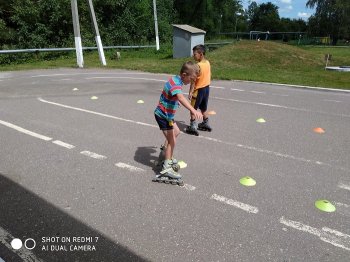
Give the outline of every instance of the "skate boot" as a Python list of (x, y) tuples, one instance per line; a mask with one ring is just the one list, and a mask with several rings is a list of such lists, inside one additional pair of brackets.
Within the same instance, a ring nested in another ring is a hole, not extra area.
[(182, 177), (179, 173), (175, 172), (172, 166), (172, 161), (170, 160), (166, 160), (163, 165), (163, 168), (161, 172), (152, 179), (153, 182), (163, 182), (167, 184), (172, 183), (170, 184), (176, 185), (183, 186), (184, 184), (183, 180), (181, 179)]
[(186, 133), (191, 134), (197, 136), (199, 135), (199, 133), (197, 129), (197, 124), (195, 120), (191, 120), (190, 126), (186, 127), (185, 130)]
[(180, 170), (180, 166), (178, 162), (175, 158), (172, 158), (171, 161), (171, 165), (174, 171), (177, 172)]
[(203, 122), (198, 124), (198, 130), (211, 132), (212, 130), (212, 129), (209, 124), (209, 118), (205, 118), (207, 119), (203, 119)]
[(165, 145), (161, 145), (160, 148), (160, 152), (158, 158), (158, 160), (156, 160), (156, 166), (158, 166), (158, 167), (162, 165), (165, 159), (165, 149), (166, 149)]

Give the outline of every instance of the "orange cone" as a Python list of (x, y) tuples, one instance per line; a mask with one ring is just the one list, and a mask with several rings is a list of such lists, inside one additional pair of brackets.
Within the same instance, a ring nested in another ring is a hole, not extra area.
[(315, 128), (312, 130), (317, 133), (321, 134), (325, 133), (324, 129), (323, 129), (319, 127)]

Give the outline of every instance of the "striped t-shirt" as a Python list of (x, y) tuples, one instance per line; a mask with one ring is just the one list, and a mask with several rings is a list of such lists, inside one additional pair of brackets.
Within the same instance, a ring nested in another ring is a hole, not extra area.
[(176, 95), (182, 93), (182, 87), (183, 83), (180, 77), (181, 76), (174, 76), (168, 80), (169, 81), (165, 83), (162, 93), (160, 97), (158, 106), (157, 107), (154, 112), (157, 115), (162, 118), (166, 119), (170, 121), (174, 120), (174, 116), (177, 108), (179, 107), (179, 103)]

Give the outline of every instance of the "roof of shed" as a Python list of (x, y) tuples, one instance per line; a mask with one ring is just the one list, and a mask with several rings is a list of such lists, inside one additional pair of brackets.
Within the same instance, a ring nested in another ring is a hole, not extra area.
[(185, 25), (173, 24), (173, 28), (174, 27), (181, 29), (185, 31), (187, 31), (191, 33), (204, 33), (204, 34), (207, 32), (198, 28), (187, 25)]

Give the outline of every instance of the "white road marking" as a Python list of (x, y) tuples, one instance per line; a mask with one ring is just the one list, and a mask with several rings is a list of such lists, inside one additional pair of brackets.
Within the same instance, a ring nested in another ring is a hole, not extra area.
[(141, 172), (145, 171), (144, 169), (133, 166), (125, 163), (119, 162), (114, 165), (120, 168), (125, 169), (126, 169), (132, 172)]
[(211, 197), (211, 199), (218, 200), (216, 201), (222, 202), (229, 205), (239, 208), (249, 213), (254, 213), (254, 214), (258, 213), (258, 208), (238, 201), (226, 198), (226, 197), (215, 194), (214, 193)]
[(232, 88), (229, 90), (233, 91), (244, 92), (246, 90)]
[(342, 101), (334, 100), (324, 99), (323, 101), (329, 102), (342, 103)]
[(86, 80), (97, 79), (125, 79), (142, 80), (154, 81), (163, 82), (167, 82), (167, 80), (154, 79), (150, 78), (145, 78), (129, 77), (124, 77), (113, 76), (109, 77), (91, 77), (85, 78)]
[(344, 183), (340, 183), (339, 182), (338, 187), (342, 189), (349, 190), (350, 192), (350, 185), (342, 184)]
[[(11, 251), (12, 251), (20, 257), (21, 257), (23, 261), (32, 261), (32, 262), (36, 261), (41, 262), (42, 260), (35, 256), (35, 254), (30, 251), (23, 246), (21, 249), (15, 250), (12, 247), (10, 243), (16, 237), (14, 237), (8, 232), (0, 226), (0, 243), (1, 243), (5, 246)], [(24, 242), (23, 239), (22, 242)]]
[(76, 147), (75, 146), (61, 141), (60, 140), (56, 140), (51, 142), (53, 143), (60, 146), (64, 147), (68, 149), (72, 149)]
[[(264, 153), (276, 156), (303, 162), (308, 163), (327, 166), (335, 168), (342, 170), (349, 171), (349, 169), (347, 168), (337, 166), (335, 167), (330, 164), (315, 160), (311, 160), (282, 153), (254, 147), (230, 142), (226, 142), (215, 138), (201, 136), (196, 137), (199, 138), (215, 142), (237, 147), (262, 153)], [(44, 103), (50, 104), (62, 107), (79, 111), (92, 114), (101, 116), (109, 118), (123, 121), (135, 124), (152, 127), (157, 129), (160, 128), (156, 125), (149, 124), (132, 120), (122, 118), (110, 115), (92, 111), (79, 108), (66, 105), (45, 100), (39, 97), (38, 100)], [(181, 133), (185, 133), (182, 130)]]
[(11, 123), (0, 120), (0, 124), (1, 124), (10, 128), (14, 129), (19, 132), (32, 136), (36, 138), (41, 139), (47, 141), (53, 140), (52, 139), (52, 138), (36, 133), (23, 128), (16, 125), (12, 124)]
[(325, 242), (344, 249), (350, 251), (350, 235), (345, 234), (341, 232), (325, 227), (321, 228), (323, 229), (318, 229), (301, 223), (301, 222), (289, 220), (283, 217), (280, 218), (280, 223), (292, 228), (308, 233), (314, 235), (318, 237), (323, 241)]
[(131, 120), (113, 116), (111, 115), (100, 113), (92, 111), (79, 108), (70, 106), (48, 101), (41, 98), (38, 98), (38, 100), (44, 103), (50, 104), (62, 107), (79, 111), (92, 114), (101, 116), (109, 118), (118, 120), (132, 123), (140, 125), (153, 127), (158, 128), (159, 128), (158, 126), (141, 122)]
[(241, 103), (258, 105), (262, 106), (266, 106), (270, 107), (286, 109), (291, 110), (306, 112), (310, 112), (324, 114), (332, 116), (349, 117), (350, 119), (350, 115), (340, 114), (335, 114), (327, 112), (318, 111), (314, 111), (302, 108), (298, 108), (285, 106), (273, 104), (264, 103), (248, 101), (243, 100), (239, 100), (227, 98), (215, 97), (216, 96), (212, 97), (214, 99), (226, 101), (236, 102)]
[(210, 88), (221, 89), (225, 89), (225, 87), (215, 86), (211, 86), (210, 84)]
[(266, 94), (266, 92), (258, 91), (250, 91), (251, 93), (262, 94)]
[(97, 159), (102, 160), (107, 158), (106, 156), (98, 154), (93, 152), (87, 151), (81, 151), (80, 153), (86, 156)]
[(188, 184), (184, 184), (184, 188), (189, 191), (193, 191), (197, 188), (196, 187)]

